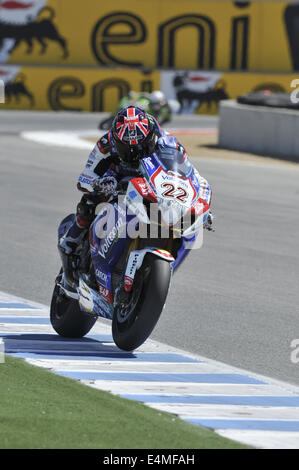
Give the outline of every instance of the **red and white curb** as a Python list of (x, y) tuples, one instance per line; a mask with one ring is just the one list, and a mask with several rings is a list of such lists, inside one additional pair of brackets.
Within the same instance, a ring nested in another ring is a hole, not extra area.
[[(122, 397), (139, 401), (151, 407), (177, 415), (182, 419), (198, 425), (210, 428), (222, 436), (259, 448), (276, 449), (299, 448), (299, 387), (246, 371), (150, 340), (133, 352), (125, 352), (118, 349), (112, 340), (110, 324), (98, 321), (86, 337), (78, 340), (62, 338), (55, 333), (50, 324), (48, 306), (0, 292), (0, 338), (3, 342), (5, 353), (21, 358), (33, 365), (43, 367), (55, 373), (72, 378), (94, 388), (104, 390)], [(6, 367), (4, 362), (0, 367)]]

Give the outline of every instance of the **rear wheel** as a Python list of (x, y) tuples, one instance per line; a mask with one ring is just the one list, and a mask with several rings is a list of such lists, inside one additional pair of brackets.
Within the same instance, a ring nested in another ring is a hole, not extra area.
[(56, 283), (53, 293), (50, 310), (50, 320), (53, 328), (60, 336), (72, 338), (81, 338), (87, 334), (96, 322), (96, 318), (82, 312), (80, 308), (78, 300), (69, 298), (61, 291), (60, 287)]
[(144, 259), (141, 269), (136, 273), (136, 277), (134, 281), (133, 290), (130, 302), (125, 308), (116, 307), (113, 318), (112, 325), (112, 333), (115, 344), (121, 349), (129, 351), (137, 348), (148, 338), (156, 325), (163, 309), (167, 297), (171, 276), (171, 270), (170, 263), (151, 254), (147, 254)]

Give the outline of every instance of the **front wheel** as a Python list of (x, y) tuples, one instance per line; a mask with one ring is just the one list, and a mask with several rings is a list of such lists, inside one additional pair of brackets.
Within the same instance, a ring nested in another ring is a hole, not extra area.
[(169, 262), (150, 254), (146, 254), (141, 269), (136, 273), (131, 300), (129, 305), (124, 311), (120, 307), (116, 307), (113, 318), (112, 325), (112, 333), (115, 344), (121, 349), (128, 351), (135, 349), (141, 345), (150, 335), (158, 321), (167, 298), (171, 277), (171, 267)]
[(50, 312), (50, 319), (53, 329), (61, 336), (71, 338), (81, 338), (87, 334), (96, 322), (96, 318), (82, 312), (80, 308), (78, 300), (69, 298), (63, 293), (62, 293), (60, 288), (56, 283), (54, 290), (51, 303)]

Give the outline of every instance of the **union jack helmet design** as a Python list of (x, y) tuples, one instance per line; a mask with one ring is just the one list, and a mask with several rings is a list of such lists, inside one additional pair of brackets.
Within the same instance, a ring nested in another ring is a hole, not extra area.
[(138, 166), (140, 158), (150, 155), (154, 150), (157, 138), (155, 131), (155, 123), (152, 117), (140, 108), (132, 106), (130, 106), (120, 111), (116, 116), (113, 122), (112, 129), (112, 136), (115, 147), (121, 159), (125, 162), (130, 164), (135, 167)]

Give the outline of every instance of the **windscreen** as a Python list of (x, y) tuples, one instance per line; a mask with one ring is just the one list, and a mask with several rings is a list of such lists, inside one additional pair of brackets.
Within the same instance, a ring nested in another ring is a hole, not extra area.
[(170, 171), (179, 175), (187, 178), (192, 174), (193, 168), (191, 164), (188, 159), (186, 154), (184, 155), (176, 149), (171, 147), (163, 147), (159, 152), (157, 156), (161, 162), (162, 165), (166, 171)]

